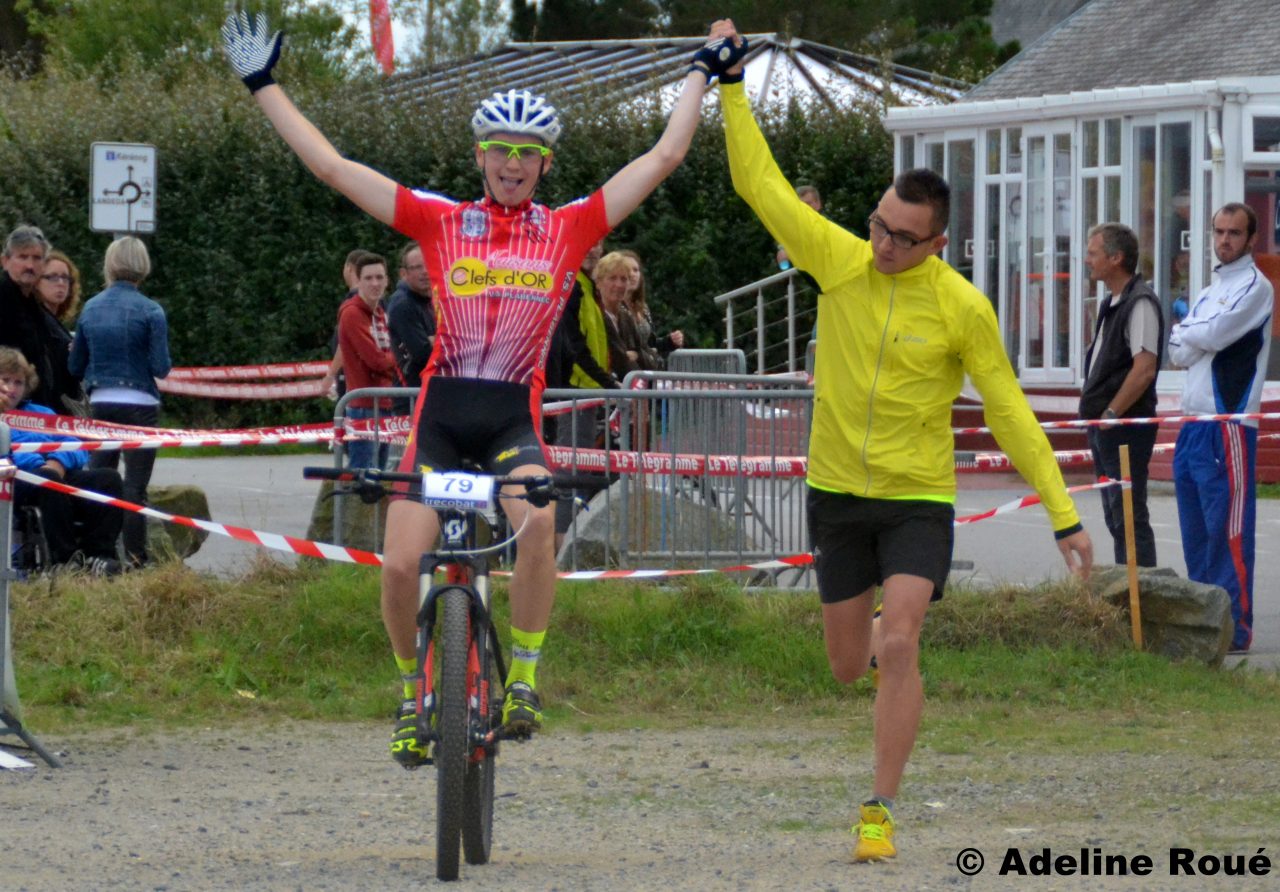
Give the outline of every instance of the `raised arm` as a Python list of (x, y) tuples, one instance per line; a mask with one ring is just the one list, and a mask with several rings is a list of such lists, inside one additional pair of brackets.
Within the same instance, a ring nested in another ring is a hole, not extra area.
[(721, 19), (712, 26), (708, 44), (698, 50), (686, 76), (681, 94), (662, 135), (652, 149), (632, 161), (605, 183), (602, 189), (609, 227), (616, 227), (668, 176), (681, 164), (687, 152), (700, 119), (701, 104), (710, 80), (739, 62), (748, 48), (744, 39), (735, 40), (725, 35), (734, 33), (732, 23)]
[(315, 176), (341, 193), (371, 216), (389, 225), (393, 222), (397, 183), (386, 176), (366, 166), (343, 157), (320, 131), (306, 119), (272, 77), (272, 70), (279, 57), (283, 36), (280, 31), (270, 34), (265, 15), (261, 14), (251, 21), (246, 13), (230, 14), (221, 28), (225, 52), (233, 68), (245, 83), (276, 130), (299, 158)]

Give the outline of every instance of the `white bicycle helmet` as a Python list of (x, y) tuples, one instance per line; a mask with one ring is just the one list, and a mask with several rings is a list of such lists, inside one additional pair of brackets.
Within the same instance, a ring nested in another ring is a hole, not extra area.
[(526, 89), (513, 89), (503, 92), (498, 92), (481, 102), (471, 121), (475, 139), (482, 140), (495, 133), (501, 132), (528, 135), (540, 138), (547, 147), (553, 146), (562, 129), (555, 108), (548, 104), (544, 98)]

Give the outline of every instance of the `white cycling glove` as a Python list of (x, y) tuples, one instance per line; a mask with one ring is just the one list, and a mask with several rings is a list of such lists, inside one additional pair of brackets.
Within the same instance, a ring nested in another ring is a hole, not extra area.
[(282, 31), (270, 34), (266, 16), (260, 12), (252, 22), (246, 12), (229, 14), (221, 30), (225, 53), (232, 67), (252, 93), (268, 85), (275, 83), (271, 73), (280, 56), (282, 41)]

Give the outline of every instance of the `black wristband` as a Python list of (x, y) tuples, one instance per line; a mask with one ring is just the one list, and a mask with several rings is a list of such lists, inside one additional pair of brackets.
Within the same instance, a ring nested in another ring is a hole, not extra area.
[(1055, 542), (1069, 537), (1083, 530), (1083, 525), (1079, 522), (1071, 526), (1054, 532)]
[(241, 79), (252, 94), (265, 87), (275, 83), (269, 68), (268, 70), (257, 72)]

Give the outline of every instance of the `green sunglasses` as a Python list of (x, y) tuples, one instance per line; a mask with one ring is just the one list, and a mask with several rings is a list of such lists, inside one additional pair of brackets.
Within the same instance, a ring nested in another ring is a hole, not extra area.
[(532, 160), (539, 157), (544, 158), (551, 154), (551, 148), (538, 144), (514, 144), (503, 141), (488, 140), (478, 142), (480, 149), (493, 157), (499, 157), (507, 159), (516, 158), (523, 160)]

